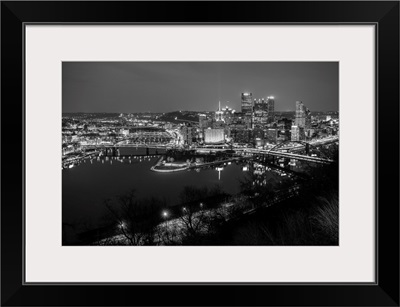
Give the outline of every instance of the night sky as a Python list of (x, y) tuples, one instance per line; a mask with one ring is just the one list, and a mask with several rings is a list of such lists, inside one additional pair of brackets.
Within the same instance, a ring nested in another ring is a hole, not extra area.
[(296, 100), (300, 100), (312, 111), (338, 111), (338, 62), (62, 62), (62, 109), (64, 113), (75, 112), (113, 112), (118, 113), (151, 112), (166, 112), (180, 110), (205, 111), (213, 111), (217, 109), (219, 99), (222, 106), (229, 106), (240, 112), (241, 92), (253, 92), (253, 99), (275, 96), (275, 111), (287, 111), (294, 110)]

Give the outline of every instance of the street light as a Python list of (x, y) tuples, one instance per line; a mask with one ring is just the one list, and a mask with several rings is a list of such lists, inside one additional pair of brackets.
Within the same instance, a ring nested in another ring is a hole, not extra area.
[(162, 215), (165, 219), (166, 218), (169, 216), (168, 211), (164, 210), (162, 213)]

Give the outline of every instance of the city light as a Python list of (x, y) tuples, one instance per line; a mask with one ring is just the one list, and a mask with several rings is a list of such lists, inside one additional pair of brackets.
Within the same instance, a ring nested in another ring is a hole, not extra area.
[[(132, 104), (132, 113), (92, 113), (62, 114), (62, 167), (69, 182), (75, 182), (78, 188), (86, 177), (88, 186), (84, 191), (96, 201), (100, 196), (111, 200), (116, 211), (119, 204), (124, 209), (130, 209), (150, 198), (153, 210), (135, 209), (134, 215), (130, 210), (120, 210), (115, 217), (110, 213), (108, 222), (113, 232), (106, 227), (86, 233), (84, 237), (93, 236), (93, 240), (109, 234), (121, 241), (116, 243), (141, 244), (196, 244), (209, 241), (204, 239), (202, 234), (219, 227), (209, 227), (208, 222), (223, 224), (233, 218), (241, 218), (241, 214), (260, 214), (252, 209), (288, 201), (297, 187), (302, 188), (303, 177), (307, 178), (307, 184), (313, 184), (314, 176), (308, 176), (308, 169), (331, 164), (335, 167), (325, 169), (332, 172), (336, 169), (339, 141), (339, 115), (337, 111), (318, 111), (321, 105), (325, 110), (324, 100), (332, 98), (321, 95), (320, 101), (300, 101), (299, 92), (288, 95), (261, 81), (259, 86), (249, 82), (244, 89), (236, 88), (233, 93), (222, 92), (211, 101), (198, 102), (197, 106), (188, 104), (185, 110), (176, 110), (178, 104), (162, 106), (171, 112), (140, 112), (144, 105), (139, 108)], [(117, 186), (116, 190), (134, 187), (141, 195), (129, 194), (120, 198), (111, 190), (104, 195), (101, 189), (104, 185)], [(85, 195), (81, 200), (75, 189), (63, 187), (63, 193), (69, 197), (76, 197), (76, 206), (92, 208)], [(217, 189), (200, 186), (204, 180), (211, 183), (218, 183)], [(277, 100), (263, 91), (267, 88), (277, 93)], [(235, 210), (219, 210), (227, 207), (228, 198)], [(318, 182), (315, 178), (318, 193), (325, 182)], [(224, 236), (233, 242), (237, 244), (235, 236)], [(198, 233), (193, 236), (189, 227), (196, 228)], [(81, 172), (88, 172), (91, 176), (80, 177)], [(244, 185), (236, 184), (241, 178), (245, 178)], [(161, 232), (167, 233), (167, 237), (161, 239)], [(185, 234), (191, 235), (186, 241)], [(184, 225), (188, 221), (194, 225)], [(237, 223), (229, 223), (229, 228)], [(293, 98), (283, 100), (284, 96)], [(287, 188), (293, 189), (287, 194)], [(178, 94), (174, 98), (181, 99)]]

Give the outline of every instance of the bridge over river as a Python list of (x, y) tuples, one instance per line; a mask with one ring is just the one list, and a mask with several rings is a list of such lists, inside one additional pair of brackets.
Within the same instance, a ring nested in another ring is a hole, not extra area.
[[(314, 140), (310, 142), (299, 142), (294, 146), (289, 146), (287, 142), (279, 144), (271, 149), (265, 149), (241, 147), (231, 147), (235, 154), (250, 154), (254, 156), (269, 156), (281, 158), (287, 158), (316, 163), (325, 164), (329, 164), (334, 162), (333, 160), (315, 156), (308, 154), (310, 145), (314, 147), (338, 142), (338, 136), (330, 137), (329, 138)], [(118, 142), (113, 144), (86, 145), (82, 146), (84, 148), (100, 149), (109, 150), (107, 149), (117, 150), (120, 148), (146, 148), (147, 154), (148, 155), (150, 149), (161, 150), (183, 150), (209, 153), (222, 151), (226, 152), (230, 147), (221, 145), (215, 146), (198, 146), (187, 148), (171, 144), (143, 143), (128, 143)], [(294, 153), (306, 149), (306, 155)]]

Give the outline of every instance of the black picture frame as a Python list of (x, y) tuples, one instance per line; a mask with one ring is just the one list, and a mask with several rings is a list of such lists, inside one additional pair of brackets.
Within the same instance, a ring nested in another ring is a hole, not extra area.
[[(44, 1), (40, 2), (2, 1), (1, 9), (1, 180), (1, 305), (6, 306), (110, 306), (143, 305), (149, 306), (182, 305), (315, 306), (399, 306), (399, 82), (399, 1), (376, 1), (332, 2), (317, 1), (249, 2), (133, 2), (129, 1), (115, 2)], [(48, 284), (28, 285), (23, 282), (23, 257), (24, 147), (24, 90), (24, 24), (32, 22), (39, 23), (161, 23), (190, 24), (215, 23), (234, 24), (243, 23), (324, 24), (376, 24), (376, 124), (376, 202), (377, 248), (376, 252), (377, 282), (372, 284), (203, 284), (150, 284), (146, 285), (110, 284), (85, 285), (81, 284), (57, 285)]]

